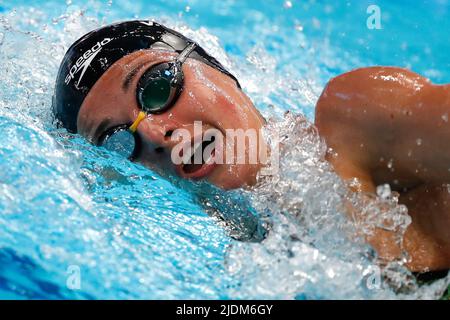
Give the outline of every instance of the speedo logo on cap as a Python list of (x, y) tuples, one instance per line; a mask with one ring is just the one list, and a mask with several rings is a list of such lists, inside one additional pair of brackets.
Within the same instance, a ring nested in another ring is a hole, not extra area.
[(82, 70), (81, 74), (78, 80), (75, 85), (78, 86), (80, 83), (87, 69), (95, 57), (102, 49), (102, 48), (112, 40), (111, 38), (106, 38), (101, 41), (97, 42), (92, 48), (86, 51), (83, 55), (79, 57), (75, 64), (72, 65), (65, 79), (66, 86), (68, 85), (79, 71)]

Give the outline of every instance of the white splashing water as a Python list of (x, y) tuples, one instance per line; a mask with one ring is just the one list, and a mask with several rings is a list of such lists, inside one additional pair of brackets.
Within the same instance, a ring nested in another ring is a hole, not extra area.
[[(278, 173), (269, 177), (262, 177), (260, 184), (247, 193), (258, 211), (271, 216), (272, 227), (268, 237), (262, 243), (249, 245), (241, 243), (234, 245), (230, 250), (227, 259), (228, 270), (241, 280), (242, 285), (233, 292), (238, 298), (250, 298), (256, 292), (264, 298), (349, 299), (435, 299), (440, 297), (449, 283), (449, 278), (436, 282), (432, 285), (420, 287), (413, 276), (404, 265), (408, 258), (406, 253), (398, 260), (381, 269), (377, 263), (376, 254), (360, 235), (370, 234), (378, 226), (394, 231), (399, 245), (410, 220), (406, 207), (399, 205), (396, 196), (384, 187), (379, 188), (379, 196), (353, 193), (333, 171), (329, 163), (324, 160), (326, 148), (317, 131), (304, 117), (287, 113), (283, 119), (270, 121), (267, 130), (268, 137), (280, 136), (280, 167)], [(364, 219), (357, 222), (347, 218), (345, 207), (349, 201)]]
[[(355, 236), (358, 230), (369, 234), (375, 225), (389, 221), (400, 239), (409, 222), (405, 208), (398, 205), (395, 196), (387, 190), (380, 190), (379, 197), (349, 193), (347, 186), (338, 178), (324, 158), (326, 147), (316, 131), (304, 117), (287, 114), (284, 118), (269, 121), (267, 132), (268, 137), (277, 133), (282, 139), (279, 174), (263, 179), (258, 186), (246, 192), (257, 211), (270, 216), (272, 227), (267, 239), (260, 243), (233, 243), (224, 262), (228, 271), (241, 284), (230, 288), (229, 296), (237, 298), (334, 298), (343, 299), (366, 298), (413, 298), (438, 299), (449, 283), (449, 278), (437, 281), (431, 285), (419, 287), (409, 271), (403, 266), (405, 260), (397, 261), (382, 270), (378, 268), (374, 251), (360, 238)], [(45, 131), (52, 127), (51, 96), (58, 65), (66, 49), (78, 37), (101, 24), (98, 20), (87, 16), (76, 7), (69, 6), (66, 13), (49, 23), (47, 16), (34, 9), (22, 10), (20, 15), (15, 12), (0, 18), (0, 76), (1, 80), (0, 101), (1, 115), (35, 128), (47, 142), (36, 141), (36, 145), (52, 145), (52, 137)], [(257, 46), (247, 56), (248, 65), (238, 66), (225, 54), (217, 38), (209, 33), (207, 29), (193, 30), (179, 22), (174, 24), (169, 21), (168, 25), (196, 40), (228, 67), (236, 71), (244, 86), (256, 103), (274, 106), (264, 110), (266, 115), (276, 114), (282, 111), (268, 94), (279, 92), (285, 94), (287, 104), (299, 103), (313, 104), (321, 89), (317, 84), (293, 78), (286, 89), (286, 76), (272, 75), (274, 62), (265, 51)], [(78, 199), (85, 206), (91, 201), (84, 196), (81, 181), (63, 169), (52, 188), (76, 192), (68, 197)], [(363, 213), (365, 221), (357, 225), (345, 217), (344, 202), (349, 201)], [(78, 161), (75, 154), (48, 156), (57, 148), (42, 149), (49, 161)], [(5, 193), (15, 194), (15, 190), (1, 190)], [(34, 31), (21, 32), (29, 29), (35, 25)]]

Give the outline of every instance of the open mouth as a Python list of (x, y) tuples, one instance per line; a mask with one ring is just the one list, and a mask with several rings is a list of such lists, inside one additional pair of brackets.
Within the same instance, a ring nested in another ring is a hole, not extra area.
[[(191, 154), (189, 160), (181, 164), (176, 166), (176, 170), (179, 175), (184, 178), (191, 179), (200, 179), (205, 177), (209, 175), (214, 169), (216, 167), (215, 156), (218, 151), (218, 147), (215, 140), (214, 136), (207, 140), (203, 140), (196, 149), (192, 142), (191, 147), (192, 148), (188, 148)], [(206, 154), (204, 150), (208, 150)]]

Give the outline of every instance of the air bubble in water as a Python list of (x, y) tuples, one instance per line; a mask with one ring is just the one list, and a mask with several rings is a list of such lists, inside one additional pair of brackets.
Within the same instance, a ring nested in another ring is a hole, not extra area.
[(303, 25), (299, 22), (298, 21), (295, 25), (295, 30), (296, 30), (300, 32), (302, 32), (304, 29)]
[(387, 164), (387, 167), (392, 170), (393, 169), (393, 165), (394, 161), (393, 159), (390, 159)]
[(384, 184), (377, 187), (376, 192), (379, 197), (383, 199), (387, 199), (390, 197), (391, 193), (391, 189), (389, 185), (390, 184)]
[(293, 5), (291, 1), (285, 1), (284, 4), (284, 8), (288, 9), (292, 8)]

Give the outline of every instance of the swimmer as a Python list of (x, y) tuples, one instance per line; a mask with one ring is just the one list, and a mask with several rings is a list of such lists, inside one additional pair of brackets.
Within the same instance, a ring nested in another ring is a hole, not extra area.
[[(195, 121), (201, 121), (202, 130), (214, 129), (225, 137), (228, 130), (262, 130), (265, 120), (242, 89), (237, 79), (195, 42), (172, 30), (151, 21), (128, 21), (103, 27), (86, 34), (69, 48), (62, 62), (58, 73), (53, 101), (53, 111), (58, 124), (73, 133), (78, 133), (94, 144), (109, 149), (162, 173), (173, 173), (187, 179), (204, 180), (223, 189), (230, 189), (254, 185), (263, 165), (259, 163), (220, 162), (207, 160), (194, 164), (188, 162), (174, 163), (172, 155), (180, 142), (172, 138), (181, 128), (196, 138)], [(407, 267), (418, 272), (443, 270), (450, 268), (450, 194), (446, 185), (450, 182), (450, 152), (446, 147), (450, 132), (449, 116), (450, 108), (450, 85), (433, 85), (427, 79), (404, 69), (389, 67), (374, 67), (355, 70), (331, 79), (317, 102), (315, 124), (331, 151), (327, 158), (338, 175), (345, 180), (357, 178), (360, 183), (356, 191), (375, 192), (378, 185), (387, 183), (400, 194), (400, 202), (407, 206), (413, 220), (404, 237), (404, 246), (412, 258)], [(384, 260), (396, 259), (401, 253), (389, 231), (379, 229), (367, 240)], [(228, 148), (212, 140), (201, 142), (200, 151), (210, 148), (212, 158), (220, 158)], [(193, 148), (192, 152), (181, 156), (191, 159), (198, 150)]]
[(125, 156), (163, 173), (175, 173), (184, 178), (205, 180), (224, 189), (230, 189), (255, 183), (259, 165), (246, 164), (202, 165), (174, 165), (171, 158), (171, 151), (178, 142), (170, 137), (176, 130), (185, 129), (194, 136), (194, 121), (202, 121), (203, 131), (214, 129), (224, 133), (228, 129), (260, 129), (265, 121), (248, 97), (241, 90), (237, 79), (214, 58), (193, 41), (176, 32), (156, 23), (144, 21), (129, 21), (101, 28), (89, 33), (74, 43), (68, 50), (59, 69), (53, 102), (54, 113), (60, 124), (71, 132), (80, 134), (96, 145), (116, 150), (117, 141), (126, 148), (119, 150)]

